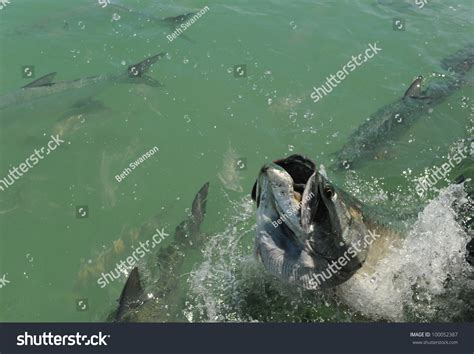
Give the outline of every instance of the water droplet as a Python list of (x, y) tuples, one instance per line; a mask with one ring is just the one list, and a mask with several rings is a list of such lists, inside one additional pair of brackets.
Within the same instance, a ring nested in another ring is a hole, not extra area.
[(192, 215), (192, 213), (190, 209), (190, 208), (186, 208), (185, 211), (186, 215), (189, 217), (193, 216)]
[(297, 112), (293, 112), (295, 111), (291, 112), (290, 112), (289, 116), (289, 120), (293, 123), (297, 122), (296, 121)]

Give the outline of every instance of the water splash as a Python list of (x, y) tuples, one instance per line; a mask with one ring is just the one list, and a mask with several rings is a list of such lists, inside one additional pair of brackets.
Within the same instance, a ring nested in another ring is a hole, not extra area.
[(462, 201), (465, 197), (462, 186), (454, 185), (443, 189), (438, 197), (429, 203), (421, 213), (405, 239), (403, 239), (400, 247), (392, 248), (388, 256), (378, 263), (373, 275), (358, 273), (338, 289), (340, 297), (354, 309), (371, 318), (395, 321), (411, 321), (450, 320), (461, 316), (467, 305), (457, 296), (446, 296), (450, 294), (459, 295), (463, 290), (463, 284), (468, 271), (465, 259), (465, 252), (468, 236), (460, 227), (456, 219), (456, 211), (452, 208), (453, 203)]
[(256, 260), (252, 253), (253, 236), (255, 232), (252, 203), (246, 198), (230, 202), (232, 206), (221, 215), (227, 222), (227, 229), (212, 237), (204, 252), (204, 261), (195, 267), (188, 280), (190, 288), (185, 314), (189, 321), (273, 321), (296, 322), (333, 322), (379, 320), (402, 321), (465, 320), (467, 305), (461, 293), (471, 291), (466, 280), (469, 273), (465, 259), (465, 249), (468, 237), (456, 220), (457, 213), (452, 203), (462, 203), (465, 197), (462, 186), (456, 185), (444, 189), (439, 196), (425, 207), (409, 230), (406, 237), (399, 242), (398, 248), (390, 247), (386, 257), (378, 263), (373, 274), (358, 273), (347, 282), (337, 288), (315, 292), (292, 287), (269, 275)]

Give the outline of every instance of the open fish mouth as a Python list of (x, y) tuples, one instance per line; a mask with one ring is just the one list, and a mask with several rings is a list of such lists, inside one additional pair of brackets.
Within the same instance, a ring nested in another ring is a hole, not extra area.
[[(359, 252), (352, 249), (367, 233), (357, 201), (335, 187), (317, 170), (314, 162), (300, 155), (293, 155), (287, 158), (264, 165), (261, 169), (257, 180), (252, 191), (252, 197), (257, 203), (257, 234), (255, 244), (255, 252), (267, 271), (287, 282), (308, 289), (314, 289), (335, 286), (349, 279), (362, 265), (366, 257), (367, 248), (358, 246)], [(343, 265), (338, 265), (338, 260)]]

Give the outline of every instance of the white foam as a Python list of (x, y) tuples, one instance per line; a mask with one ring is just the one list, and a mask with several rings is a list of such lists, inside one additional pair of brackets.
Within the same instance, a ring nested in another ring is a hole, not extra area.
[(462, 186), (454, 185), (443, 189), (437, 198), (431, 201), (419, 215), (417, 220), (402, 243), (402, 247), (392, 249), (389, 255), (377, 265), (375, 274), (371, 276), (357, 274), (347, 282), (340, 286), (340, 294), (346, 303), (356, 310), (371, 318), (398, 321), (408, 320), (408, 314), (415, 316), (414, 320), (426, 320), (437, 318), (436, 309), (450, 307), (449, 300), (441, 296), (447, 291), (445, 287), (448, 277), (460, 279), (466, 266), (465, 253), (468, 237), (456, 221), (456, 213), (452, 207), (453, 202), (460, 201), (464, 198), (464, 192)]
[[(255, 261), (251, 249), (242, 250), (241, 239), (248, 234), (255, 235), (255, 227), (250, 227), (248, 222), (254, 214), (253, 202), (247, 196), (236, 202), (231, 201), (231, 209), (224, 213), (229, 214), (227, 227), (224, 231), (212, 236), (204, 251), (204, 261), (195, 268), (188, 279), (190, 286), (192, 301), (187, 303), (186, 316), (195, 320), (213, 322), (234, 320), (239, 322), (238, 314), (232, 314), (229, 308), (229, 303), (226, 298), (236, 293), (234, 290), (238, 282), (235, 271), (244, 267), (255, 265)], [(196, 313), (200, 317), (196, 320)]]
[[(251, 291), (262, 299), (267, 299), (264, 312), (274, 312), (272, 299), (268, 299), (261, 284), (270, 281), (281, 296), (300, 306), (319, 308), (323, 299), (329, 300), (329, 305), (338, 315), (313, 318), (314, 321), (330, 321), (360, 319), (359, 313), (370, 319), (381, 319), (393, 321), (412, 321), (449, 320), (462, 306), (456, 296), (449, 296), (459, 291), (464, 283), (463, 273), (466, 269), (465, 250), (468, 237), (456, 221), (456, 211), (452, 209), (453, 202), (462, 203), (465, 197), (462, 186), (457, 185), (444, 188), (437, 198), (431, 201), (418, 216), (403, 240), (400, 247), (392, 250), (377, 266), (374, 274), (367, 276), (357, 274), (347, 282), (339, 286), (336, 292), (315, 292), (311, 296), (300, 291), (289, 294), (287, 285), (274, 280), (254, 258), (252, 248), (248, 246), (255, 236), (253, 203), (246, 197), (235, 202), (230, 200), (231, 207), (221, 215), (227, 222), (225, 230), (211, 237), (204, 253), (204, 261), (195, 268), (188, 280), (190, 287), (189, 299), (185, 313), (190, 321), (243, 321), (254, 320), (252, 314), (239, 313), (239, 303), (246, 301), (246, 292)], [(301, 321), (300, 312), (288, 313), (288, 321)]]

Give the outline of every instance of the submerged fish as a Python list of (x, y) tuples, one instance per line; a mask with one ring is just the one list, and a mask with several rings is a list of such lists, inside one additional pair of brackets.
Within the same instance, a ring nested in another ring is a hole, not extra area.
[(86, 102), (81, 102), (71, 109), (63, 114), (62, 118), (59, 119), (53, 127), (52, 130), (53, 135), (59, 134), (62, 137), (67, 137), (73, 134), (80, 129), (86, 126), (86, 122), (87, 122), (100, 116), (106, 112), (111, 110), (104, 105), (101, 101), (95, 100), (89, 100)]
[(450, 96), (467, 84), (466, 75), (474, 63), (474, 43), (464, 48), (442, 60), (441, 65), (444, 69), (450, 71), (452, 75), (442, 78), (432, 79), (423, 91), (422, 86), (423, 77), (419, 75), (406, 91), (404, 96), (398, 100), (383, 107), (373, 114), (349, 136), (348, 140), (342, 148), (336, 153), (336, 163), (332, 166), (336, 169), (355, 169), (359, 167), (365, 162), (372, 159), (377, 159), (380, 152), (409, 129), (422, 115), (427, 113), (434, 107), (442, 103)]
[(46, 34), (49, 36), (57, 35), (61, 36), (75, 28), (82, 30), (85, 28), (85, 22), (92, 31), (94, 30), (94, 23), (99, 24), (107, 23), (109, 21), (104, 21), (104, 16), (111, 16), (114, 21), (110, 21), (112, 23), (121, 18), (130, 15), (131, 25), (134, 29), (142, 27), (144, 22), (161, 27), (166, 27), (172, 30), (192, 17), (197, 12), (188, 13), (176, 16), (164, 17), (159, 17), (144, 11), (138, 11), (117, 3), (113, 0), (104, 5), (92, 0), (89, 4), (84, 4), (72, 6), (65, 11), (56, 11), (45, 17), (38, 17), (37, 21), (26, 25), (22, 25), (11, 30), (11, 35), (26, 35), (31, 36), (37, 34)]
[(134, 268), (129, 275), (122, 291), (117, 309), (109, 317), (109, 321), (126, 322), (151, 322), (182, 321), (186, 320), (182, 312), (184, 297), (179, 273), (185, 260), (193, 252), (197, 251), (203, 246), (205, 239), (200, 229), (205, 216), (209, 183), (205, 183), (196, 195), (193, 201), (190, 216), (176, 227), (174, 239), (170, 245), (159, 249), (154, 262), (150, 264), (152, 276), (155, 281), (148, 286), (148, 296), (145, 292), (138, 268)]
[(138, 246), (139, 242), (148, 239), (154, 234), (156, 229), (160, 226), (162, 219), (160, 213), (144, 224), (140, 228), (132, 227), (123, 227), (120, 236), (108, 247), (104, 247), (102, 251), (87, 260), (82, 259), (74, 286), (75, 292), (83, 292), (88, 289), (97, 287), (97, 282), (103, 273), (112, 270), (116, 263), (120, 260), (129, 252)]
[[(143, 18), (148, 22), (162, 26), (166, 27), (170, 30), (173, 31), (178, 27), (193, 17), (198, 12), (193, 12), (179, 15), (175, 16), (165, 17), (157, 17), (153, 15), (132, 9), (116, 3), (108, 4), (110, 8), (119, 10)], [(189, 41), (193, 41), (190, 38), (183, 34), (178, 37), (181, 37)]]
[(218, 173), (218, 177), (221, 182), (226, 189), (231, 190), (237, 192), (243, 192), (243, 189), (241, 185), (241, 178), (239, 171), (239, 161), (239, 157), (236, 151), (229, 143), (228, 150), (225, 152), (223, 160), (223, 166), (221, 172)]
[(164, 56), (167, 53), (160, 53), (128, 67), (124, 72), (116, 74), (106, 74), (74, 80), (54, 82), (56, 73), (50, 73), (26, 85), (19, 90), (0, 97), (0, 113), (2, 117), (2, 122), (9, 121), (13, 119), (17, 119), (19, 115), (26, 115), (32, 117), (36, 117), (44, 113), (59, 112), (63, 112), (82, 105), (110, 85), (117, 83), (127, 83), (144, 84), (155, 87), (162, 86), (158, 81), (146, 75), (151, 66)]

